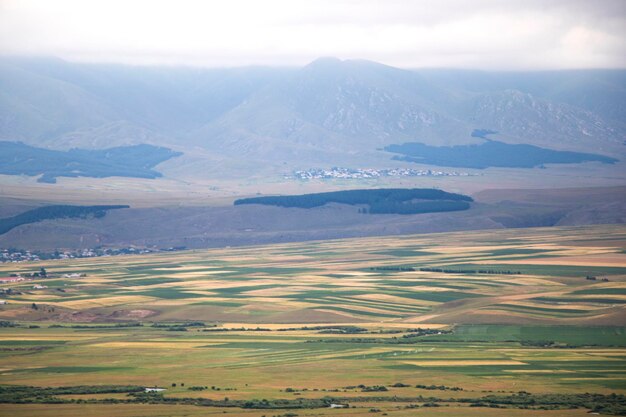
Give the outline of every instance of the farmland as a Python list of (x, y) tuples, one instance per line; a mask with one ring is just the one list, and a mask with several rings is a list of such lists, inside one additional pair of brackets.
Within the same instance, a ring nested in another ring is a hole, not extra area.
[[(211, 415), (301, 415), (356, 416), (378, 410), (391, 416), (426, 415), (501, 415), (504, 406), (508, 415), (583, 416), (591, 409), (608, 414), (622, 412), (626, 387), (626, 226), (592, 226), (365, 238), (125, 256), (1, 265), (0, 276), (27, 275), (45, 268), (48, 276), (4, 283), (6, 305), (0, 305), (0, 318), (8, 326), (0, 328), (0, 400), (0, 411), (13, 415)], [(37, 398), (56, 405), (20, 404), (10, 387), (72, 387), (101, 385), (168, 388), (165, 393), (139, 396), (130, 392), (86, 393), (75, 388), (51, 395), (33, 388)], [(330, 404), (350, 404), (350, 408), (330, 408)]]

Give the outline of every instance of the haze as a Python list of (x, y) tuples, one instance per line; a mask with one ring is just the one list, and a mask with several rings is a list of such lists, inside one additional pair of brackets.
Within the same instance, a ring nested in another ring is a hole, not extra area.
[(588, 1), (397, 1), (329, 1), (243, 0), (229, 1), (107, 0), (83, 1), (1, 0), (0, 5), (0, 53), (7, 55), (50, 55), (73, 61), (220, 67), (251, 65), (301, 66), (321, 56), (366, 59), (401, 67), (445, 67), (498, 69), (624, 68), (626, 64), (626, 43), (624, 37), (626, 3), (618, 0)]
[(267, 416), (520, 417), (626, 416), (626, 3), (621, 0), (0, 0), (0, 416), (27, 417)]

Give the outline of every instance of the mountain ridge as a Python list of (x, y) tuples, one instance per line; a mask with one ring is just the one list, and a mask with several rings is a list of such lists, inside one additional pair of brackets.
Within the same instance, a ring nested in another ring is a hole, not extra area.
[(76, 64), (58, 60), (5, 58), (0, 63), (0, 140), (21, 141), (30, 145), (62, 150), (77, 147), (94, 149), (142, 144), (165, 146), (184, 153), (200, 148), (223, 160), (235, 158), (272, 163), (295, 161), (302, 166), (353, 161), (388, 161), (392, 156), (380, 150), (387, 145), (418, 141), (433, 146), (476, 145), (481, 141), (470, 134), (476, 129), (498, 130), (495, 139), (509, 144), (527, 144), (560, 150), (598, 153), (619, 159), (625, 155), (626, 124), (620, 117), (626, 113), (626, 70), (592, 70), (514, 73), (454, 70), (412, 70), (396, 68), (370, 61), (321, 58), (301, 68), (248, 67), (224, 69), (129, 67), (118, 65)]

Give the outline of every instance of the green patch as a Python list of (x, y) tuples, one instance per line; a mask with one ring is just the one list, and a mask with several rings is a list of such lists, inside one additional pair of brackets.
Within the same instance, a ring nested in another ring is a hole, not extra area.
[(606, 304), (626, 304), (626, 300), (612, 298), (590, 297), (580, 298), (570, 297), (540, 297), (532, 299), (533, 300), (544, 302), (561, 303), (583, 303)]
[(368, 316), (375, 317), (384, 317), (391, 318), (398, 317), (398, 314), (391, 314), (374, 312), (366, 311), (355, 309), (351, 309), (343, 307), (338, 307), (331, 304), (322, 308), (325, 310), (330, 310), (345, 313), (352, 315)]
[(431, 252), (419, 250), (401, 249), (394, 249), (382, 251), (372, 252), (373, 254), (384, 255), (390, 255), (396, 257), (404, 257), (425, 256), (436, 255), (436, 252)]
[(468, 298), (472, 298), (481, 297), (481, 295), (472, 293), (452, 291), (436, 291), (432, 292), (390, 292), (396, 295), (407, 298), (429, 301), (444, 303)]
[(132, 369), (127, 367), (110, 367), (88, 366), (48, 366), (50, 367), (34, 368), (16, 369), (11, 371), (17, 373), (62, 373), (66, 374), (73, 373), (89, 373), (93, 372), (114, 371), (124, 371)]
[(134, 295), (141, 295), (159, 298), (166, 299), (177, 299), (196, 298), (200, 297), (200, 295), (187, 292), (172, 288), (157, 288), (143, 291), (135, 292), (131, 293)]
[(556, 307), (541, 307), (529, 306), (517, 305), (501, 304), (497, 304), (493, 307), (497, 307), (509, 311), (523, 312), (530, 313), (543, 313), (548, 316), (557, 317), (563, 317), (577, 315), (590, 315), (598, 313), (594, 310), (576, 309), (560, 309)]
[(567, 277), (585, 277), (589, 275), (595, 276), (602, 275), (622, 275), (626, 274), (626, 268), (620, 267), (584, 266), (562, 265), (536, 265), (514, 264), (485, 264), (459, 263), (461, 264), (445, 265), (447, 269), (470, 270), (505, 270), (518, 271), (523, 274), (530, 275), (560, 276)]
[(447, 288), (463, 290), (472, 288), (471, 286), (460, 283), (456, 280), (451, 283), (443, 279), (440, 281), (427, 281), (417, 278), (414, 280), (410, 280), (402, 279), (392, 280), (388, 279), (382, 280), (377, 280), (377, 282), (386, 286), (410, 287), (415, 286), (429, 286), (443, 288)]
[(59, 345), (63, 345), (67, 343), (67, 341), (61, 340), (0, 340), (0, 346), (38, 346)]
[(429, 340), (434, 341), (447, 340), (451, 341), (474, 342), (542, 342), (549, 341), (573, 345), (604, 346), (626, 346), (626, 327), (593, 326), (532, 326), (510, 325), (458, 325), (451, 334), (429, 336)]
[(556, 249), (551, 250), (549, 249), (541, 249), (519, 248), (509, 248), (505, 249), (499, 249), (488, 252), (489, 255), (494, 256), (522, 255), (526, 255), (541, 254), (556, 251)]
[(122, 287), (131, 287), (142, 286), (155, 285), (176, 282), (180, 282), (180, 280), (172, 278), (138, 278), (136, 279), (131, 279), (119, 281), (115, 281), (114, 284)]
[(595, 288), (591, 289), (588, 289), (575, 291), (570, 294), (591, 295), (604, 295), (602, 294), (611, 295), (626, 295), (626, 288)]
[(213, 306), (226, 307), (239, 307), (246, 304), (245, 302), (225, 301), (220, 300), (212, 301), (210, 299), (205, 301), (195, 302), (192, 305), (196, 306), (199, 305)]
[(244, 297), (247, 295), (244, 293), (251, 291), (281, 287), (281, 285), (273, 284), (262, 284), (258, 285), (249, 285), (236, 287), (216, 288), (211, 288), (211, 291), (216, 293), (222, 296), (233, 297)]

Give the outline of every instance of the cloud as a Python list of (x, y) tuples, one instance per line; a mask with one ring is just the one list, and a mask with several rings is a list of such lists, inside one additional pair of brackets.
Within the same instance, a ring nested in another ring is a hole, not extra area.
[(368, 59), (403, 67), (458, 67), (492, 69), (540, 69), (551, 68), (626, 67), (626, 41), (624, 35), (626, 24), (626, 2), (619, 0), (554, 0), (550, 1), (528, 0), (386, 0), (243, 0), (215, 1), (193, 0), (0, 0), (0, 53), (15, 55), (55, 55), (67, 60), (151, 64), (217, 66), (260, 65), (300, 65), (322, 56)]

